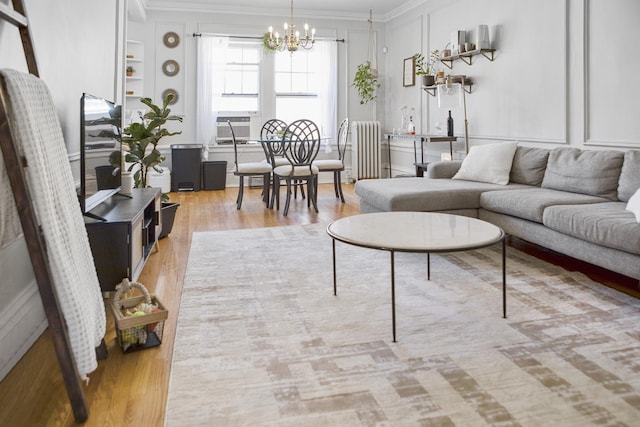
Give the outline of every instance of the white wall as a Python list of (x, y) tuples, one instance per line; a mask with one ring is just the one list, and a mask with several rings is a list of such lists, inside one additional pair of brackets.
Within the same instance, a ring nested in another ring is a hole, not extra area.
[[(173, 113), (184, 114), (184, 122), (170, 127), (170, 129), (181, 129), (183, 134), (164, 139), (159, 146), (162, 153), (167, 156), (167, 165), (170, 166), (170, 144), (187, 143), (203, 143), (196, 140), (196, 88), (197, 40), (192, 33), (206, 33), (261, 37), (269, 25), (278, 26), (286, 17), (261, 16), (248, 14), (238, 15), (222, 13), (201, 13), (148, 11), (145, 22), (128, 22), (128, 38), (144, 42), (145, 48), (145, 95), (157, 102), (162, 98), (162, 92), (169, 87), (177, 89), (180, 95), (180, 102), (171, 108)], [(356, 66), (367, 59), (368, 33), (368, 15), (363, 13), (363, 19), (359, 21), (338, 19), (332, 20), (301, 16), (294, 18), (301, 25), (306, 21), (316, 28), (318, 37), (345, 39), (346, 43), (338, 43), (338, 101), (337, 122), (348, 116), (351, 120), (370, 120), (377, 116), (379, 120), (384, 117), (384, 109), (372, 104), (361, 106), (355, 90), (351, 85)], [(233, 150), (228, 147), (218, 147), (208, 155), (210, 160), (228, 160), (228, 170), (233, 167)], [(165, 59), (176, 59), (181, 67), (181, 72), (175, 77), (164, 76), (160, 69)], [(181, 41), (177, 48), (167, 49), (162, 42), (162, 37), (168, 30), (180, 33)], [(265, 157), (260, 147), (243, 147), (243, 161), (261, 160)], [(379, 65), (381, 75), (385, 74), (381, 48), (382, 42), (378, 39)], [(380, 38), (384, 27), (382, 23), (373, 23), (374, 37)], [(227, 177), (227, 186), (235, 185), (235, 179), (230, 171)], [(383, 105), (386, 93), (381, 89), (377, 105)]]
[[(79, 153), (79, 110), (81, 93), (85, 92), (120, 101), (117, 80), (119, 63), (117, 49), (118, 24), (124, 21), (117, 16), (123, 16), (123, 0), (67, 0), (63, 2), (54, 2), (47, 0), (27, 0), (26, 11), (29, 18), (41, 77), (47, 83), (57, 108), (68, 151), (77, 176)], [(0, 251), (0, 379), (4, 377), (45, 328), (46, 321), (23, 237)], [(0, 68), (11, 68), (27, 71), (19, 35), (16, 28), (3, 22), (0, 26)], [(10, 0), (0, 0), (3, 4), (10, 5)], [(0, 185), (9, 185), (3, 181)]]
[[(463, 30), (474, 40), (477, 24), (489, 24), (493, 47), (497, 49), (493, 63), (482, 56), (474, 57), (472, 66), (457, 60), (452, 70), (445, 68), (446, 73), (470, 75), (475, 83), (471, 94), (467, 95), (467, 110), (471, 145), (506, 140), (518, 140), (525, 145), (551, 147), (567, 145), (594, 149), (640, 147), (637, 96), (640, 92), (640, 80), (633, 77), (640, 66), (640, 57), (631, 53), (630, 41), (640, 38), (640, 1), (626, 0), (605, 3), (592, 0), (541, 0), (537, 1), (489, 0), (460, 0), (447, 4), (428, 2), (386, 23), (386, 38), (391, 50), (387, 56), (386, 97), (386, 129), (400, 127), (400, 107), (407, 105), (422, 109), (417, 130), (435, 134), (435, 122), (444, 120), (447, 112), (439, 109), (435, 98), (424, 93), (417, 87), (402, 87), (401, 60), (421, 50), (426, 56), (432, 49), (444, 49), (452, 31)], [(412, 172), (413, 151), (407, 143), (393, 142), (393, 172)], [(463, 112), (453, 111), (456, 134), (459, 138), (457, 150), (463, 150)], [(429, 152), (434, 160), (449, 146), (433, 144)]]

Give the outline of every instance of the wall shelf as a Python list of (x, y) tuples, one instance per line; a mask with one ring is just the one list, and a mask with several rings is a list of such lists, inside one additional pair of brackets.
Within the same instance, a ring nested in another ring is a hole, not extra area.
[(494, 55), (495, 49), (478, 49), (458, 54), (447, 57), (440, 58), (440, 61), (446, 66), (452, 70), (454, 60), (459, 59), (468, 64), (468, 65), (472, 65), (472, 58), (477, 55), (481, 55), (491, 61), (495, 60), (494, 59)]
[[(436, 95), (438, 85), (433, 85), (431, 86), (422, 86), (422, 89), (430, 95), (435, 97)], [(464, 87), (465, 92), (471, 94), (472, 90), (473, 83), (474, 82), (465, 80)]]

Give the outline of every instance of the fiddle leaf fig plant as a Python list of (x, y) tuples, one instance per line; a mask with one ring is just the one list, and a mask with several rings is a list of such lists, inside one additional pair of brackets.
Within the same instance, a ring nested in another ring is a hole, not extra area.
[[(170, 114), (171, 110), (167, 108), (175, 96), (170, 93), (163, 101), (162, 106), (156, 106), (150, 98), (143, 98), (139, 101), (150, 109), (144, 113), (139, 113), (139, 122), (132, 123), (123, 130), (122, 140), (125, 164), (130, 164), (126, 172), (133, 172), (134, 188), (148, 188), (148, 173), (152, 170), (162, 173), (163, 170), (157, 167), (166, 159), (157, 147), (161, 139), (165, 137), (181, 134), (181, 131), (171, 132), (164, 127), (168, 121), (183, 121), (182, 117)], [(121, 164), (122, 151), (112, 153), (111, 164)], [(163, 194), (163, 200), (168, 200), (167, 196)]]
[(360, 104), (365, 104), (376, 99), (376, 89), (380, 87), (380, 85), (377, 80), (377, 72), (371, 68), (371, 61), (367, 61), (357, 66), (356, 73), (352, 84), (356, 89), (360, 98)]

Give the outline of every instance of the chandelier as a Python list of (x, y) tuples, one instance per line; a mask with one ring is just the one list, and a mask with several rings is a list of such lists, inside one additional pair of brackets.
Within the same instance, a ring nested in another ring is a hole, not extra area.
[(284, 36), (281, 38), (278, 32), (273, 33), (273, 27), (269, 26), (268, 31), (269, 35), (266, 41), (267, 44), (270, 49), (281, 51), (287, 50), (292, 53), (296, 51), (301, 47), (308, 50), (312, 48), (315, 41), (315, 28), (312, 28), (310, 32), (308, 24), (304, 23), (304, 36), (302, 39), (293, 22), (293, 0), (291, 0), (291, 4), (290, 21), (284, 23)]

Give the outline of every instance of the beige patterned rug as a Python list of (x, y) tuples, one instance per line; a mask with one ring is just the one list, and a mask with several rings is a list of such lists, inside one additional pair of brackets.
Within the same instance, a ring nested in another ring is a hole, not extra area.
[(640, 301), (508, 247), (508, 319), (502, 319), (500, 247), (431, 257), (431, 281), (426, 281), (426, 255), (396, 254), (397, 323), (398, 343), (391, 342), (389, 253), (338, 244), (338, 296), (332, 294), (331, 240), (322, 225), (311, 225), (194, 233), (180, 309), (166, 415), (166, 426), (587, 426), (640, 426)]

